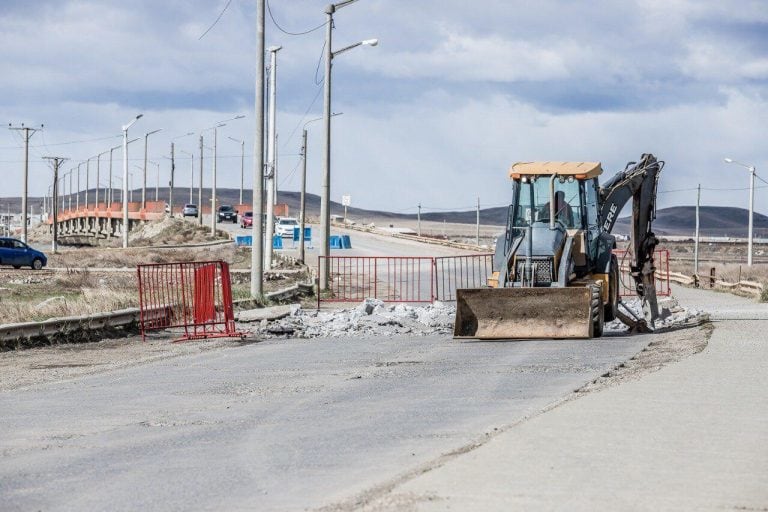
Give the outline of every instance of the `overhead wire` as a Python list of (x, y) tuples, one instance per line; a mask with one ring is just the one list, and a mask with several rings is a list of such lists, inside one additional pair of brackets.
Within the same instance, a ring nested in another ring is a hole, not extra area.
[(201, 36), (199, 36), (198, 40), (200, 40), (212, 30), (221, 19), (227, 10), (230, 5), (232, 0), (228, 0), (226, 4), (215, 20)]
[(280, 26), (280, 25), (276, 20), (272, 12), (271, 7), (269, 0), (267, 0), (266, 5), (269, 16), (271, 20), (277, 29), (284, 33), (288, 35), (295, 36), (299, 36), (308, 34), (313, 32), (327, 25), (327, 21), (313, 28), (304, 31), (296, 32), (289, 31)]

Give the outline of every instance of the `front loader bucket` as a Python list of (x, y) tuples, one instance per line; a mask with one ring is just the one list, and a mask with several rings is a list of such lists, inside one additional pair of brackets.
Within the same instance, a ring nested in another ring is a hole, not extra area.
[(486, 339), (554, 338), (592, 338), (591, 292), (588, 286), (578, 286), (563, 288), (495, 288), (461, 289), (456, 290), (457, 303), (454, 327), (454, 338)]

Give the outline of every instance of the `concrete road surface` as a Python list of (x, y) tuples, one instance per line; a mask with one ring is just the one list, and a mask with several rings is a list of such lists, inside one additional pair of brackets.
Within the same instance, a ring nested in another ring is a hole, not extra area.
[(83, 377), (0, 393), (0, 507), (3, 511), (56, 510), (305, 510), (339, 502), (452, 453), (458, 453), (487, 439), (487, 435), (539, 411), (633, 355), (650, 341), (647, 336), (584, 341), (457, 342), (443, 337), (355, 339), (276, 340), (179, 357)]
[(724, 293), (675, 288), (674, 292), (686, 305), (703, 307), (713, 313), (715, 328), (708, 346), (702, 352), (634, 381), (569, 402), (499, 435), (472, 452), (433, 463), (429, 471), (401, 480), (394, 486), (369, 492), (365, 506), (353, 506), (364, 493), (337, 508), (385, 511), (481, 510), (486, 511), (532, 510), (592, 511), (599, 510), (657, 511), (661, 510), (768, 511), (768, 305)]

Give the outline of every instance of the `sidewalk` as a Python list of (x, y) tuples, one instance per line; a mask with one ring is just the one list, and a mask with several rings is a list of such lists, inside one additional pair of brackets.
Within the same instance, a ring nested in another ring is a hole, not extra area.
[(716, 326), (708, 346), (702, 352), (636, 380), (569, 402), (503, 433), (476, 450), (449, 460), (446, 464), (395, 487), (392, 492), (371, 504), (371, 510), (545, 510), (768, 510), (768, 305), (722, 293), (677, 288), (673, 291), (682, 304), (712, 311)]

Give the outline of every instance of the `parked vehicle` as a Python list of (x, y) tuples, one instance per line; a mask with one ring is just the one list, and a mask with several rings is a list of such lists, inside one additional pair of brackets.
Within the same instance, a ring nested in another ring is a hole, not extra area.
[(198, 215), (198, 206), (195, 204), (185, 204), (182, 213), (184, 217), (190, 216), (195, 217), (199, 216)]
[(245, 228), (252, 227), (253, 221), (253, 212), (251, 211), (246, 211), (241, 217), (240, 224), (242, 228)]
[(237, 223), (237, 213), (231, 205), (221, 205), (217, 210), (217, 221), (220, 222), (229, 221), (233, 223)]
[(299, 228), (299, 223), (296, 218), (288, 217), (280, 217), (275, 226), (275, 233), (283, 237), (292, 237), (294, 232), (294, 228)]
[(0, 265), (10, 265), (17, 269), (23, 266), (30, 266), (32, 269), (39, 270), (47, 265), (47, 258), (45, 254), (37, 250), (32, 248), (23, 242), (14, 238), (0, 237)]

